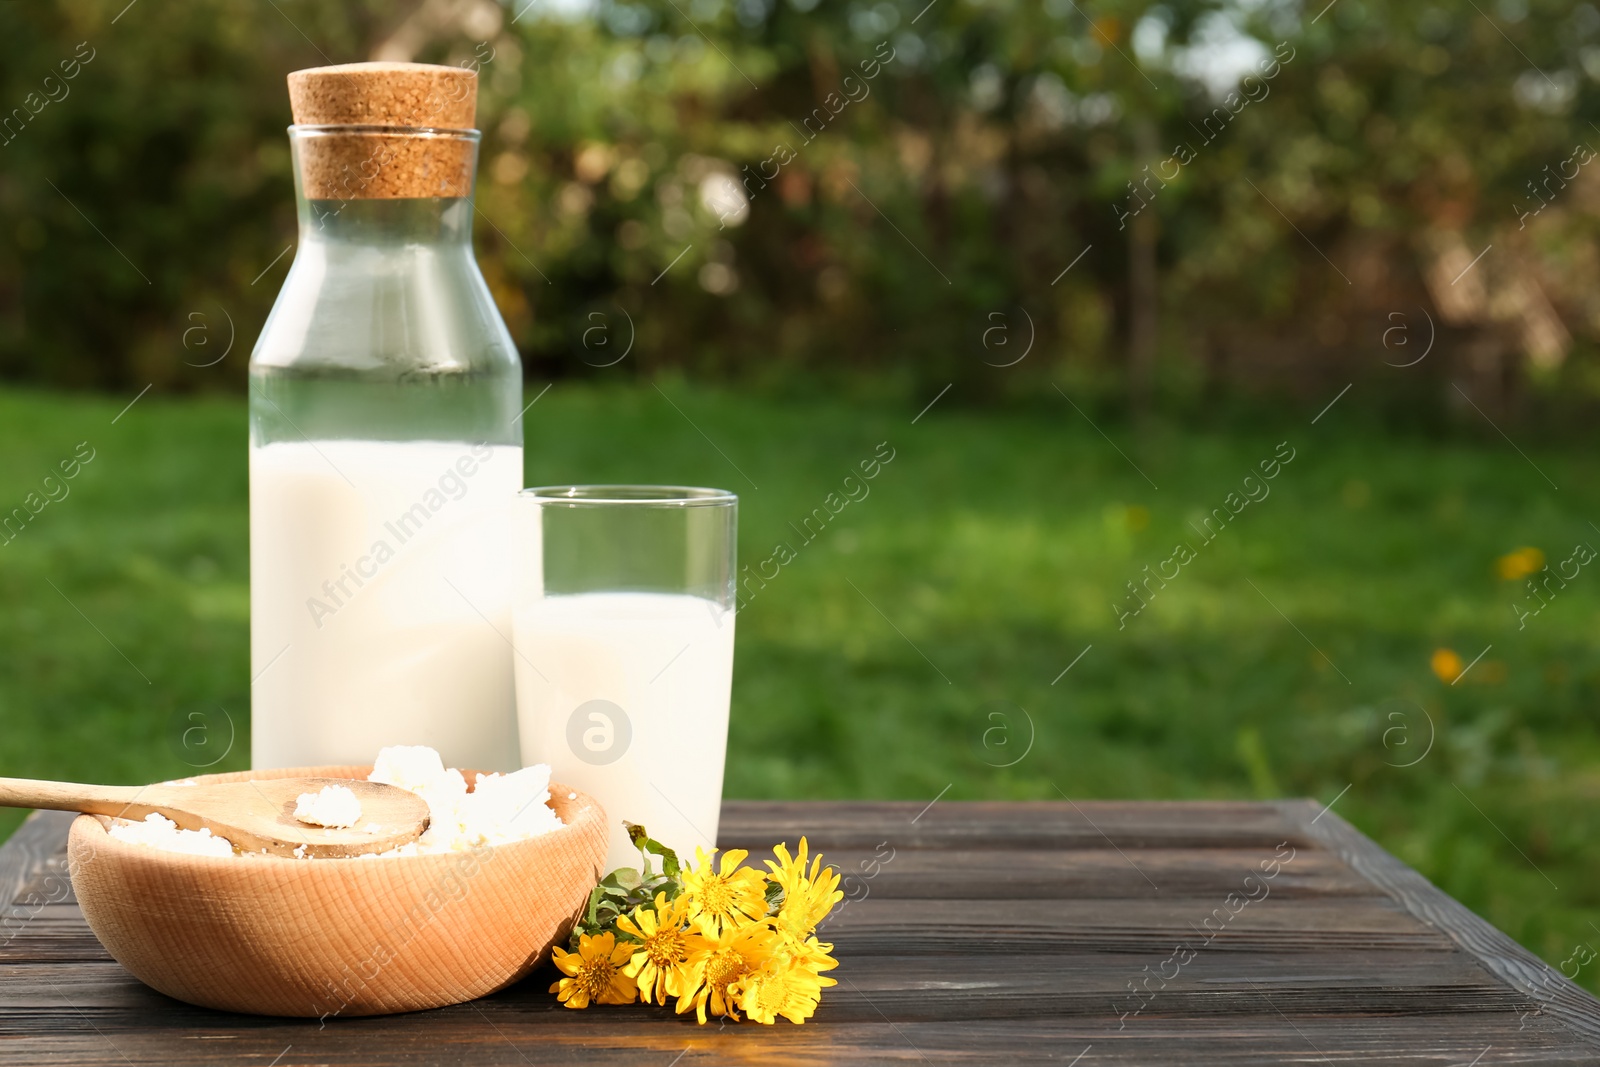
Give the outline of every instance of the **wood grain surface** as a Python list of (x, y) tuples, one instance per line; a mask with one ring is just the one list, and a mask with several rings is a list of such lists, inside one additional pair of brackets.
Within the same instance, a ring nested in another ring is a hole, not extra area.
[(469, 1004), (407, 1015), (317, 1023), (233, 1015), (185, 1006), (142, 986), (109, 957), (90, 934), (69, 894), (63, 848), (68, 816), (36, 814), (0, 851), (0, 1052), (0, 1063), (144, 1064), (660, 1064), (1015, 1064), (1398, 1064), (1449, 1067), (1600, 1062), (1600, 1003), (1386, 853), (1334, 814), (1307, 800), (1266, 803), (727, 803), (720, 844), (763, 854), (772, 843), (805, 835), (844, 871), (847, 901), (824, 926), (842, 964), (817, 1016), (805, 1026), (707, 1025), (646, 1007), (562, 1009), (547, 992), (549, 968), (506, 990)]

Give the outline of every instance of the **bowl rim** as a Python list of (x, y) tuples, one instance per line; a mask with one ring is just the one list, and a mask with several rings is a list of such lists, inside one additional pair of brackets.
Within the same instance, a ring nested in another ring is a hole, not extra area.
[[(487, 844), (465, 849), (400, 856), (383, 855), (299, 859), (255, 852), (238, 852), (226, 857), (173, 851), (118, 839), (109, 834), (109, 816), (79, 814), (69, 827), (69, 839), (83, 833), (91, 836), (80, 841), (98, 853), (101, 849), (133, 860), (206, 870), (238, 870), (241, 861), (279, 865), (276, 870), (339, 872), (357, 864), (361, 869), (374, 869), (374, 861), (407, 861), (421, 865), (455, 863), (462, 857), (481, 857), (504, 848), (534, 847), (580, 831), (589, 821), (606, 818), (598, 802), (586, 792), (553, 780), (549, 782), (550, 801), (546, 804), (561, 817), (559, 804), (575, 817), (562, 819), (562, 825), (545, 833), (498, 844)], [(322, 777), (351, 779), (350, 771), (372, 771), (372, 764), (274, 768), (197, 775), (154, 784), (197, 783), (251, 780), (255, 778)], [(475, 789), (477, 776), (495, 773), (461, 769), (470, 793)]]

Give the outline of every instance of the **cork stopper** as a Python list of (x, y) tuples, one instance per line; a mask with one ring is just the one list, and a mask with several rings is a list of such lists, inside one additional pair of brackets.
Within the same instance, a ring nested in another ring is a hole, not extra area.
[(288, 74), (289, 95), (296, 125), (364, 125), (454, 129), (474, 129), (477, 88), (477, 72), (463, 67), (391, 62), (368, 62), (304, 69)]
[(300, 131), (296, 140), (304, 196), (321, 200), (464, 197), (471, 193), (477, 145), (474, 126), (477, 88), (477, 72), (465, 68), (411, 63), (375, 62), (311, 68), (288, 74), (288, 87), (296, 126), (364, 128)]

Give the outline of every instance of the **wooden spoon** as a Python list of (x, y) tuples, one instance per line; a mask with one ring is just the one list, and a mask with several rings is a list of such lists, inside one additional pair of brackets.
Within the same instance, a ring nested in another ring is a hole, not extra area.
[[(243, 851), (292, 856), (303, 847), (303, 855), (321, 858), (347, 857), (388, 850), (416, 840), (429, 826), (429, 809), (422, 797), (397, 786), (360, 780), (300, 777), (231, 783), (118, 787), (0, 777), (0, 806), (52, 809), (137, 820), (155, 812), (173, 821), (180, 829), (208, 829)], [(361, 804), (361, 815), (354, 827), (328, 828), (303, 823), (294, 816), (300, 794), (318, 792), (328, 784), (349, 787)]]

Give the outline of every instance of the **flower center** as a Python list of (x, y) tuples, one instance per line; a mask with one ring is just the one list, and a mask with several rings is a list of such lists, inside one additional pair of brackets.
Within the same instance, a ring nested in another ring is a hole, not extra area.
[(669, 966), (680, 962), (686, 957), (686, 944), (682, 931), (671, 929), (661, 931), (646, 943), (647, 957), (651, 963), (661, 966)]
[(593, 999), (597, 999), (611, 988), (616, 974), (616, 968), (609, 958), (602, 957), (586, 960), (580, 968), (576, 978), (578, 983)]
[(736, 949), (724, 948), (714, 952), (706, 964), (706, 979), (709, 987), (720, 990), (748, 970), (748, 965), (743, 957)]
[(758, 983), (756, 991), (758, 1003), (765, 1014), (774, 1015), (785, 1005), (788, 997), (788, 982), (781, 976), (771, 976)]
[(699, 893), (701, 906), (704, 911), (717, 915), (724, 915), (731, 912), (732, 895), (727, 883), (720, 879), (712, 879), (705, 884)]

